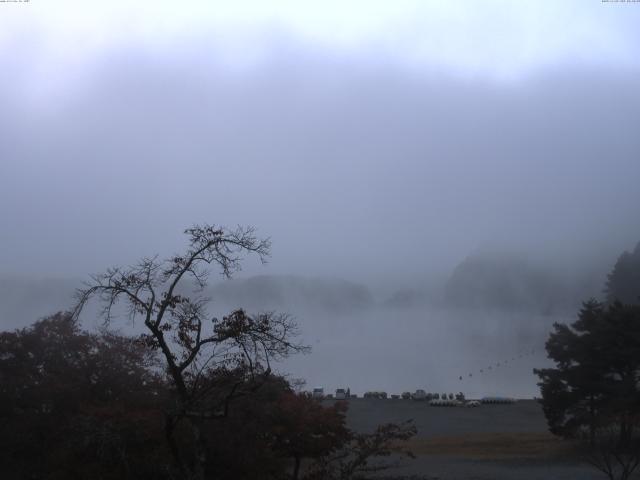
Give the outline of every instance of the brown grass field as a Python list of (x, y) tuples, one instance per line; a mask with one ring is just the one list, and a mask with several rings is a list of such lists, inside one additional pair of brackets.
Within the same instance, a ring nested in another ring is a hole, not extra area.
[(570, 442), (564, 441), (548, 433), (471, 433), (460, 436), (446, 436), (427, 438), (414, 438), (404, 445), (417, 455), (437, 455), (452, 456), (478, 460), (534, 459), (547, 460), (565, 459), (575, 456), (575, 445)]
[(446, 408), (430, 407), (427, 402), (356, 399), (349, 402), (347, 417), (349, 426), (357, 431), (370, 432), (379, 424), (400, 422), (411, 419), (418, 430), (417, 435), (406, 444), (415, 455), (414, 459), (398, 456), (399, 466), (385, 473), (388, 478), (425, 478), (443, 480), (602, 480), (602, 474), (584, 462), (575, 444), (557, 438), (550, 434), (540, 404), (532, 400), (522, 400), (510, 405), (490, 404), (475, 408)]

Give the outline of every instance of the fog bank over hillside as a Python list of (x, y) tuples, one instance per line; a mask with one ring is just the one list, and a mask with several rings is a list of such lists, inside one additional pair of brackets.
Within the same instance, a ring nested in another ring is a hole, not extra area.
[[(200, 42), (182, 46), (190, 54), (156, 58), (135, 46), (94, 60), (69, 88), (46, 104), (17, 104), (19, 82), (0, 77), (0, 126), (6, 141), (0, 143), (0, 216), (3, 220), (3, 246), (0, 257), (3, 273), (22, 272), (76, 277), (112, 265), (131, 262), (148, 253), (181, 251), (183, 229), (194, 223), (254, 225), (260, 234), (273, 239), (272, 257), (266, 270), (256, 262), (245, 263), (247, 274), (288, 274), (342, 277), (369, 284), (387, 276), (397, 282), (417, 279), (426, 271), (450, 269), (473, 249), (497, 243), (556, 260), (584, 258), (602, 249), (618, 251), (640, 238), (639, 214), (640, 141), (634, 130), (639, 121), (640, 101), (635, 73), (625, 70), (597, 71), (577, 65), (541, 70), (516, 83), (505, 85), (454, 76), (444, 71), (409, 71), (380, 56), (324, 55), (322, 51), (273, 48), (269, 61), (242, 72), (226, 70)], [(47, 249), (41, 247), (42, 231), (47, 232)]]
[(21, 276), (6, 276), (0, 276), (0, 330), (10, 330), (27, 326), (39, 319), (62, 310), (68, 310), (72, 306), (74, 301), (73, 296), (75, 291), (81, 284), (82, 280), (65, 278), (40, 278)]
[[(575, 319), (575, 305), (589, 296), (600, 295), (608, 269), (596, 262), (576, 270), (553, 268), (534, 259), (510, 254), (491, 254), (474, 252), (464, 259), (444, 279), (415, 284), (409, 289), (387, 282), (387, 288), (370, 289), (368, 285), (338, 278), (289, 275), (250, 276), (216, 282), (212, 277), (210, 285), (202, 294), (211, 298), (210, 313), (218, 318), (241, 306), (250, 312), (275, 311), (291, 314), (299, 324), (302, 343), (312, 346), (312, 354), (290, 358), (276, 368), (293, 376), (306, 379), (309, 387), (321, 385), (328, 389), (348, 386), (355, 392), (378, 389), (396, 392), (420, 388), (436, 391), (463, 391), (470, 395), (502, 394), (530, 397), (538, 393), (532, 368), (546, 365), (544, 344), (553, 322), (569, 322)], [(0, 319), (4, 329), (26, 326), (40, 317), (71, 306), (74, 289), (82, 284), (80, 280), (40, 280), (4, 276), (0, 281)], [(97, 306), (93, 305), (82, 313), (83, 324), (94, 328), (99, 325)], [(113, 326), (125, 332), (137, 332), (141, 326), (129, 327), (123, 319)]]
[(297, 309), (315, 311), (323, 311), (327, 313), (345, 313), (371, 308), (374, 304), (373, 296), (367, 287), (363, 285), (336, 278), (311, 278), (291, 275), (273, 276), (264, 275), (251, 277), (244, 279), (234, 279), (221, 282), (215, 285), (207, 292), (216, 303), (232, 308), (244, 308), (250, 310), (278, 310)]
[[(504, 395), (527, 397), (538, 395), (537, 379), (531, 370), (547, 365), (544, 344), (554, 322), (568, 323), (574, 320), (580, 302), (592, 296), (602, 298), (605, 278), (621, 252), (602, 251), (580, 264), (568, 258), (564, 263), (499, 248), (472, 252), (444, 275), (424, 272), (422, 282), (406, 279), (402, 282), (372, 278), (372, 285), (333, 277), (289, 275), (240, 275), (235, 279), (218, 281), (212, 276), (209, 286), (199, 294), (211, 298), (210, 314), (219, 318), (239, 307), (252, 313), (275, 311), (290, 314), (299, 325), (300, 340), (312, 348), (311, 354), (295, 356), (274, 367), (292, 377), (306, 379), (307, 387), (322, 386), (329, 390), (349, 386), (353, 391), (382, 390), (397, 393), (418, 388), (441, 393), (462, 391), (469, 396)], [(0, 320), (4, 329), (25, 326), (43, 316), (72, 306), (74, 289), (81, 285), (81, 279), (41, 279), (5, 276), (0, 279)], [(89, 305), (80, 318), (90, 329), (100, 325), (97, 305)], [(141, 324), (130, 326), (122, 319), (112, 326), (128, 333), (141, 333)], [(180, 293), (191, 295), (194, 291), (184, 287)]]
[(573, 266), (540, 264), (522, 254), (484, 251), (470, 255), (458, 264), (444, 286), (443, 301), (446, 306), (476, 309), (495, 309), (511, 311), (529, 311), (549, 315), (576, 311), (581, 303), (591, 297), (602, 298), (604, 279), (612, 266), (601, 261), (593, 260), (591, 265)]
[[(329, 390), (348, 385), (355, 393), (378, 389), (393, 392), (421, 388), (437, 391), (463, 391), (472, 395), (499, 393), (529, 397), (537, 394), (536, 380), (531, 369), (545, 364), (543, 345), (553, 321), (572, 321), (573, 314), (562, 316), (539, 315), (524, 311), (494, 311), (478, 308), (446, 308), (425, 303), (418, 306), (392, 306), (373, 300), (366, 287), (339, 279), (262, 276), (214, 284), (210, 292), (214, 298), (211, 308), (212, 315), (220, 316), (244, 302), (249, 311), (276, 310), (290, 313), (299, 324), (302, 341), (312, 347), (311, 354), (292, 357), (276, 368), (293, 376), (306, 379), (309, 387), (320, 384)], [(73, 293), (80, 281), (55, 279), (41, 280), (9, 278), (0, 279), (0, 318), (3, 330), (23, 327), (43, 316), (71, 306)], [(93, 328), (98, 327), (97, 309), (94, 305), (82, 313), (83, 324)], [(131, 328), (122, 317), (113, 327), (133, 334), (141, 328), (140, 324)], [(516, 357), (514, 361), (498, 367), (494, 364)], [(536, 352), (517, 359), (523, 352)]]
[[(232, 279), (218, 280), (213, 275), (206, 290), (197, 294), (210, 298), (212, 307), (219, 316), (238, 307), (253, 311), (293, 311), (302, 318), (310, 314), (323, 313), (326, 323), (331, 316), (363, 312), (423, 308), (446, 310), (525, 312), (529, 314), (549, 316), (571, 314), (576, 311), (581, 302), (591, 297), (603, 299), (605, 280), (620, 252), (601, 251), (580, 264), (568, 258), (564, 263), (497, 248), (490, 250), (473, 251), (449, 271), (433, 273), (426, 271), (420, 276), (400, 278), (370, 278), (370, 282), (359, 282), (336, 277), (289, 275), (246, 275), (241, 273)], [(39, 277), (0, 275), (0, 319), (3, 329), (26, 325), (40, 317), (72, 306), (74, 290), (82, 285), (83, 279)], [(196, 290), (190, 291), (183, 286), (183, 294), (193, 294)]]

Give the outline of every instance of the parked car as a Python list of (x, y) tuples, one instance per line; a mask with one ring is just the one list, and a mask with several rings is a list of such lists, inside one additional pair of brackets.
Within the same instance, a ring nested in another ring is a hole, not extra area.
[(367, 392), (365, 392), (364, 397), (364, 398), (383, 399), (387, 399), (388, 395), (387, 392), (371, 391)]
[(481, 400), (482, 403), (491, 404), (508, 404), (515, 403), (515, 399), (508, 397), (483, 397)]
[(469, 400), (471, 401), (467, 401), (465, 404), (466, 407), (479, 407), (481, 404), (481, 402), (477, 400)]
[(412, 398), (414, 400), (425, 400), (426, 398), (426, 392), (422, 389), (418, 389), (413, 393)]
[(335, 393), (335, 399), (340, 400), (346, 399), (347, 397), (346, 390), (341, 388), (338, 388)]
[(324, 397), (324, 389), (321, 387), (316, 387), (315, 389), (314, 387), (312, 394), (312, 398), (319, 399), (323, 399)]
[(404, 399), (407, 400), (412, 398), (412, 394), (409, 392), (403, 392), (401, 396), (403, 400)]
[(391, 397), (391, 399), (398, 400), (396, 399), (400, 399), (400, 395), (396, 394), (392, 394)]

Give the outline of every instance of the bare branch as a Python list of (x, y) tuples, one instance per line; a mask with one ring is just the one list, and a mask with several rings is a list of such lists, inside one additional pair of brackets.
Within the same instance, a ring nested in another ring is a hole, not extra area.
[(197, 225), (185, 230), (189, 245), (184, 253), (161, 261), (156, 257), (144, 258), (137, 264), (127, 268), (112, 268), (101, 274), (93, 276), (83, 289), (77, 291), (74, 314), (75, 319), (91, 299), (95, 298), (103, 304), (101, 313), (106, 325), (112, 321), (117, 303), (121, 300), (131, 321), (142, 314), (147, 332), (138, 338), (148, 346), (161, 351), (167, 374), (176, 391), (176, 410), (170, 414), (167, 425), (167, 435), (171, 436), (175, 425), (182, 417), (191, 425), (200, 466), (204, 465), (205, 451), (199, 422), (207, 418), (216, 418), (227, 414), (230, 403), (236, 398), (250, 394), (266, 382), (271, 373), (271, 362), (295, 353), (308, 351), (308, 347), (295, 343), (293, 339), (297, 334), (297, 326), (289, 316), (270, 312), (252, 316), (241, 310), (236, 310), (219, 321), (210, 317), (207, 312), (208, 298), (193, 295), (193, 289), (183, 286), (186, 278), (194, 281), (199, 293), (205, 288), (212, 267), (218, 267), (225, 278), (240, 270), (242, 257), (247, 254), (256, 254), (264, 264), (269, 253), (270, 239), (257, 239), (253, 227), (237, 227), (234, 231), (208, 225)]

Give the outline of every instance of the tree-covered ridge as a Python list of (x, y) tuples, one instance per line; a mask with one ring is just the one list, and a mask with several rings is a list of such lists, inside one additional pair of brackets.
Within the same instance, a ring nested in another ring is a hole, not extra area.
[(210, 288), (211, 297), (226, 305), (237, 306), (259, 310), (297, 307), (306, 310), (324, 311), (328, 313), (344, 313), (358, 311), (372, 307), (374, 303), (373, 297), (367, 286), (337, 278), (313, 277), (307, 277), (292, 275), (259, 275), (240, 280), (235, 279), (214, 285)]
[(611, 303), (617, 300), (623, 303), (640, 303), (640, 241), (636, 246), (634, 250), (630, 252), (626, 251), (620, 255), (607, 279), (605, 290), (607, 301)]
[(553, 269), (529, 260), (526, 256), (506, 253), (485, 253), (472, 254), (458, 264), (447, 281), (444, 291), (444, 299), (447, 305), (455, 307), (531, 311), (546, 314), (570, 311), (580, 303), (584, 290), (589, 291), (590, 278), (572, 279)]

